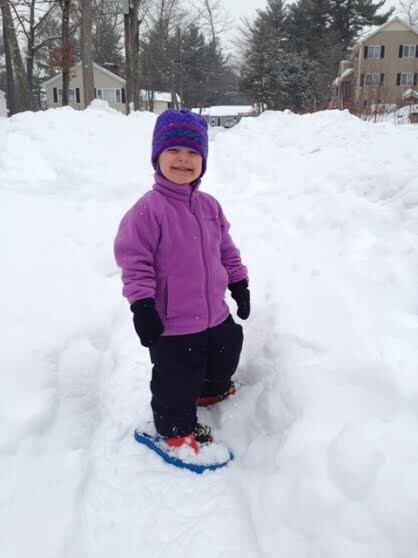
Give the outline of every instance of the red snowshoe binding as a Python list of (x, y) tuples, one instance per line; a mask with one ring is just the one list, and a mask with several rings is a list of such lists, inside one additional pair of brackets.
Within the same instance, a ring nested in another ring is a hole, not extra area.
[(231, 384), (228, 390), (221, 394), (213, 396), (206, 396), (200, 397), (197, 401), (197, 405), (201, 407), (205, 407), (213, 405), (235, 394), (236, 392), (235, 385), (233, 381), (231, 381)]

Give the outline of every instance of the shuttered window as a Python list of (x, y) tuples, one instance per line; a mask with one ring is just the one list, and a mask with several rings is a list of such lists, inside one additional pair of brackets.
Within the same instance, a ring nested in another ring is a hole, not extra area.
[[(384, 47), (382, 46), (367, 46), (369, 47), (365, 47), (365, 58), (372, 59), (380, 59), (380, 58), (384, 57)], [(382, 49), (383, 51), (383, 57), (382, 55)]]
[[(71, 88), (69, 90), (69, 103), (75, 103), (76, 99), (75, 89)], [(62, 88), (58, 89), (58, 94), (60, 103), (62, 103)]]
[(378, 73), (366, 73), (364, 76), (364, 85), (367, 86), (379, 85), (381, 84), (383, 79), (384, 79), (384, 74)]
[[(113, 104), (122, 102), (121, 101), (121, 90), (119, 89), (102, 88), (98, 88), (96, 92), (96, 94), (97, 98), (98, 98)], [(122, 97), (124, 93), (122, 90)]]
[(397, 85), (410, 86), (414, 85), (415, 77), (413, 73), (398, 73), (397, 76)]
[(402, 58), (415, 58), (416, 56), (416, 45), (402, 45)]

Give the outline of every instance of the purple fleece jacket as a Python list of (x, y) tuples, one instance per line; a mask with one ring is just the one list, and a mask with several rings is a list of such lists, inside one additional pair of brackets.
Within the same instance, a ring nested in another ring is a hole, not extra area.
[(195, 333), (219, 324), (228, 317), (229, 310), (224, 300), (227, 285), (247, 278), (247, 268), (241, 263), (240, 255), (229, 234), (229, 225), (218, 202), (211, 195), (198, 191), (198, 184), (193, 187), (188, 184), (175, 184), (156, 174), (153, 189), (140, 198), (122, 219), (115, 241), (114, 249), (117, 265), (122, 268), (123, 293), (130, 303), (147, 298), (154, 298), (157, 310), (163, 322), (165, 335), (175, 335)]

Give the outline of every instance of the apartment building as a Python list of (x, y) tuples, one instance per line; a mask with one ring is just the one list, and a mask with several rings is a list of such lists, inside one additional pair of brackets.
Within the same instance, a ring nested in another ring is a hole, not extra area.
[(340, 62), (339, 73), (332, 86), (334, 106), (341, 108), (351, 107), (367, 109), (373, 109), (377, 106), (401, 106), (409, 99), (414, 97), (418, 91), (418, 32), (399, 17), (395, 17), (371, 32), (364, 35), (355, 45), (348, 59)]

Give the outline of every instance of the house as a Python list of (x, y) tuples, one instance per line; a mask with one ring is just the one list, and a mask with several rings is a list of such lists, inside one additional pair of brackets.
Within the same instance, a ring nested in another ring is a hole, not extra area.
[(192, 109), (193, 112), (200, 114), (205, 117), (211, 126), (221, 126), (227, 128), (233, 127), (235, 125), (240, 121), (242, 117), (251, 116), (255, 116), (256, 114), (253, 106), (249, 105), (242, 106), (240, 105), (233, 105), (229, 106), (213, 106), (201, 109), (197, 108)]
[[(95, 98), (107, 101), (112, 108), (126, 114), (126, 80), (108, 69), (94, 63), (93, 69), (95, 92)], [(72, 68), (70, 76), (69, 103), (73, 108), (80, 109), (85, 109), (84, 100), (82, 70), (82, 62), (80, 61)], [(150, 92), (141, 90), (141, 99), (144, 110), (149, 110), (152, 108), (155, 113), (159, 114), (168, 108), (172, 108), (173, 105), (170, 93), (160, 92)], [(60, 73), (44, 82), (44, 86), (46, 90), (46, 101), (47, 108), (56, 108), (62, 105), (62, 74)], [(180, 99), (177, 94), (177, 102), (180, 103)]]
[[(102, 99), (107, 101), (111, 107), (121, 112), (126, 113), (125, 89), (126, 83), (124, 79), (112, 72), (94, 63), (93, 65), (95, 92), (96, 98)], [(82, 70), (82, 62), (80, 61), (71, 69), (70, 76), (69, 103), (73, 108), (80, 109), (85, 108), (84, 101)], [(62, 74), (60, 73), (44, 82), (44, 86), (46, 90), (47, 108), (58, 107), (62, 105)]]
[[(168, 108), (174, 108), (174, 104), (172, 100), (172, 94), (168, 92), (164, 92), (141, 90), (140, 94), (143, 110), (151, 111), (157, 114), (161, 114), (165, 110)], [(176, 98), (177, 106), (181, 107), (181, 101), (180, 97), (176, 92)]]
[(373, 110), (378, 106), (383, 107), (400, 106), (403, 102), (403, 96), (406, 90), (411, 89), (417, 92), (418, 80), (418, 31), (397, 16), (361, 37), (352, 50), (348, 60), (341, 61), (338, 75), (332, 85), (333, 98), (332, 103), (335, 107), (340, 108), (352, 107), (356, 109)]
[(0, 91), (0, 117), (7, 117), (8, 113), (7, 109), (6, 98), (5, 94), (1, 89)]

